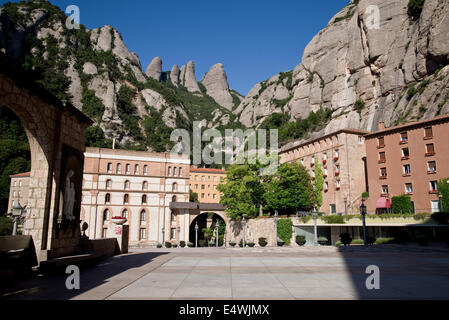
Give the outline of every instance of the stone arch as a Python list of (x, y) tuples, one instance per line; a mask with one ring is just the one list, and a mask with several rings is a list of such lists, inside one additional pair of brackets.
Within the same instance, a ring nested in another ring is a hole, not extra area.
[(189, 237), (189, 241), (195, 244), (196, 231), (195, 228), (197, 222), (198, 224), (198, 241), (206, 239), (203, 232), (202, 233), (203, 228), (210, 228), (215, 229), (215, 224), (218, 219), (222, 225), (226, 225), (226, 220), (217, 212), (202, 212), (193, 218), (190, 224)]

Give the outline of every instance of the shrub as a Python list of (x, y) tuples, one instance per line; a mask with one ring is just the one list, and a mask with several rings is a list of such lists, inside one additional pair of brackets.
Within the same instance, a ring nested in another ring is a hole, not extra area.
[(419, 244), (420, 245), (424, 246), (428, 245), (428, 244), (430, 241), (430, 237), (424, 234), (421, 234), (416, 236), (416, 240)]
[(231, 247), (235, 247), (236, 246), (236, 242), (231, 240), (229, 243), (229, 244)]
[(362, 239), (356, 239), (352, 241), (352, 244), (357, 245), (362, 245), (364, 244), (364, 240)]
[(156, 247), (158, 248), (162, 248), (162, 244), (161, 243), (157, 243)]
[(187, 245), (190, 249), (191, 248), (195, 246), (194, 245), (192, 242), (188, 242)]
[(409, 0), (408, 7), (408, 14), (413, 20), (417, 20), (420, 18), (423, 7), (425, 0)]
[(175, 248), (179, 247), (177, 246), (179, 245), (175, 242), (176, 243), (172, 243), (172, 247)]
[(199, 247), (206, 247), (207, 245), (207, 244), (206, 240), (199, 240), (198, 243)]
[(332, 215), (330, 216), (323, 216), (322, 218), (326, 223), (327, 224), (345, 224), (344, 218), (345, 217), (336, 215)]
[[(243, 247), (243, 239), (241, 239), (239, 243), (239, 245), (242, 249)], [(245, 242), (245, 246), (249, 243)]]
[(378, 238), (375, 242), (376, 245), (388, 244), (393, 243), (395, 239), (393, 238)]
[(180, 241), (180, 245), (179, 243), (180, 247), (184, 248), (186, 246), (186, 242), (184, 241)]
[(296, 235), (296, 243), (300, 246), (304, 246), (306, 243), (306, 237), (302, 235), (298, 235), (297, 237)]
[(254, 247), (255, 245), (256, 244), (252, 241), (249, 241), (247, 244), (248, 247)]
[(278, 238), (277, 245), (280, 247), (284, 246), (285, 242), (283, 240), (279, 239)]
[(9, 236), (12, 234), (13, 228), (13, 222), (10, 218), (4, 217), (0, 217), (0, 236)]
[(340, 235), (340, 239), (341, 243), (345, 246), (350, 245), (352, 241), (352, 238), (349, 233), (343, 233), (341, 234)]
[(367, 245), (371, 245), (375, 244), (376, 240), (377, 240), (375, 237), (371, 236), (367, 236)]
[(327, 245), (328, 243), (328, 239), (325, 237), (319, 237), (318, 239), (318, 243), (321, 245)]
[(171, 248), (172, 246), (171, 242), (166, 241), (165, 243), (165, 247), (167, 248)]
[(417, 93), (417, 89), (415, 87), (411, 87), (407, 92), (407, 99), (410, 100), (411, 100), (416, 93)]
[(280, 219), (278, 222), (277, 230), (278, 236), (286, 245), (290, 245), (291, 240), (293, 233), (293, 223), (291, 219)]
[(407, 214), (411, 213), (412, 207), (412, 205), (410, 197), (406, 195), (402, 195), (400, 196), (392, 197), (391, 203), (392, 211), (393, 213), (402, 214)]
[(359, 101), (358, 99), (354, 105), (354, 110), (358, 112), (359, 113), (361, 113), (365, 107), (365, 105), (364, 101), (359, 99)]
[(258, 243), (261, 247), (265, 247), (267, 244), (267, 242), (266, 238), (261, 237), (261, 238), (258, 239)]

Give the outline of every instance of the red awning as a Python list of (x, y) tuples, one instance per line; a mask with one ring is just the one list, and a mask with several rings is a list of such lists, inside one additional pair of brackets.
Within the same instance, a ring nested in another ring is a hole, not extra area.
[(391, 208), (391, 203), (392, 202), (388, 201), (388, 207), (387, 204), (387, 199), (384, 197), (379, 198), (376, 202), (376, 208), (378, 209), (382, 209)]

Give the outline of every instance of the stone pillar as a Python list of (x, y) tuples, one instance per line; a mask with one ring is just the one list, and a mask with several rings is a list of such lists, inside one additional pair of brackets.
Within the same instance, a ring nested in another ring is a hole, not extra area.
[(129, 225), (117, 225), (113, 224), (113, 225), (109, 227), (107, 232), (108, 234), (108, 238), (116, 238), (120, 249), (120, 253), (123, 254), (128, 253), (129, 233)]

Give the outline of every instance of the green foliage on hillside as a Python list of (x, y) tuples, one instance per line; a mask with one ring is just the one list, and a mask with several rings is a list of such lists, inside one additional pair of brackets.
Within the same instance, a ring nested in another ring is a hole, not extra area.
[(85, 135), (86, 142), (86, 146), (90, 147), (103, 148), (112, 148), (112, 144), (113, 144), (111, 139), (106, 139), (103, 131), (100, 127), (96, 126), (92, 126), (92, 127), (87, 128)]
[(83, 112), (93, 119), (100, 119), (100, 121), (104, 113), (105, 109), (105, 108), (102, 102), (99, 98), (95, 96), (95, 91), (93, 90), (84, 90), (82, 94), (82, 97), (81, 102), (83, 105)]
[(409, 0), (408, 7), (408, 14), (413, 20), (417, 20), (420, 18), (423, 8), (425, 1), (426, 0)]
[(169, 147), (174, 144), (170, 141), (170, 137), (172, 129), (166, 126), (162, 119), (163, 110), (160, 112), (152, 108), (149, 111), (151, 115), (144, 117), (143, 124), (146, 136), (146, 140), (149, 147), (151, 147), (154, 151), (159, 152), (165, 152)]
[(140, 118), (138, 114), (136, 106), (132, 102), (135, 97), (137, 93), (136, 90), (129, 87), (125, 85), (122, 85), (119, 90), (117, 97), (117, 108), (120, 119), (122, 119), (124, 128), (129, 135), (133, 137), (135, 141), (140, 143), (144, 142), (144, 138), (141, 131), (139, 124)]
[(29, 171), (31, 166), (30, 149), (27, 137), (19, 119), (15, 115), (12, 111), (4, 107), (0, 107), (0, 216), (4, 215), (7, 211), (10, 185), (10, 180), (9, 176), (15, 174)]

